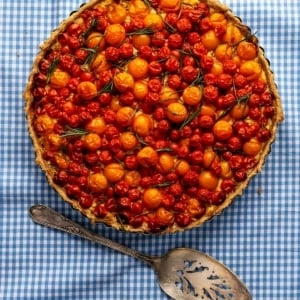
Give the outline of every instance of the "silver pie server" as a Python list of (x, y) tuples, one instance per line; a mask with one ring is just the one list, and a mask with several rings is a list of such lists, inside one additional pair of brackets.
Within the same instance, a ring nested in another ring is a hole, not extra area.
[(169, 251), (164, 256), (149, 256), (130, 248), (117, 243), (98, 234), (94, 233), (46, 206), (42, 205), (33, 205), (29, 211), (30, 215), (34, 222), (49, 227), (61, 230), (97, 243), (138, 259), (148, 264), (154, 269), (157, 274), (161, 289), (168, 295), (174, 299), (183, 300), (209, 299), (210, 300), (248, 300), (252, 299), (251, 294), (240, 280), (231, 270), (215, 259), (202, 252), (186, 248), (176, 248)]

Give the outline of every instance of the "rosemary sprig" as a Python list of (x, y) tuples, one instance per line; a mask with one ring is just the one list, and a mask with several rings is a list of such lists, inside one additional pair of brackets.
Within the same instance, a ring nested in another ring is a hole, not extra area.
[(126, 65), (127, 65), (129, 61), (137, 57), (138, 56), (134, 55), (130, 57), (129, 58), (121, 59), (120, 59), (116, 62), (111, 63), (113, 67), (115, 67), (119, 69), (123, 70)]
[(193, 121), (199, 114), (201, 110), (202, 106), (203, 105), (199, 105), (197, 109), (190, 114), (188, 116), (183, 122), (180, 127), (180, 131), (181, 130), (187, 125)]
[(191, 86), (195, 86), (203, 84), (204, 80), (203, 82), (203, 75), (200, 69), (199, 72), (197, 76), (194, 81), (189, 85)]
[(200, 68), (199, 58), (196, 54), (191, 51), (179, 50), (180, 58), (180, 71), (182, 70), (183, 64), (183, 59), (186, 54), (186, 56), (190, 56), (194, 58), (195, 58), (195, 62), (197, 66), (198, 67)]
[(104, 93), (112, 93), (114, 87), (113, 80), (109, 81), (106, 85), (103, 86), (99, 92), (98, 91), (96, 95), (98, 95)]
[(256, 38), (257, 32), (257, 31), (253, 33), (249, 32), (244, 38), (233, 45), (234, 47), (238, 46), (241, 42), (245, 41), (248, 42), (252, 40), (254, 39), (252, 38)]
[(234, 103), (221, 113), (217, 119), (217, 121), (221, 119), (227, 115), (232, 109), (236, 104), (238, 104), (247, 103), (251, 95), (250, 93), (247, 94), (242, 96), (238, 98), (234, 101)]
[(175, 28), (168, 22), (164, 19), (162, 17), (162, 20), (165, 26), (166, 26), (166, 30), (171, 33), (175, 33), (177, 31), (176, 28)]
[(161, 80), (164, 87), (167, 83), (168, 75), (171, 73), (167, 71), (164, 72), (163, 72), (158, 76), (162, 79)]
[(149, 0), (143, 0), (143, 1), (150, 10), (152, 7), (152, 6)]
[(171, 181), (165, 181), (167, 182), (159, 183), (151, 186), (154, 188), (168, 187), (169, 186), (174, 183)]
[(88, 36), (92, 31), (96, 25), (97, 22), (95, 18), (93, 17), (90, 22), (89, 26), (85, 32), (83, 32), (81, 36), (84, 38)]
[(167, 147), (163, 148), (156, 149), (157, 152), (171, 152), (175, 151), (171, 148)]
[(85, 70), (89, 68), (89, 65), (93, 60), (97, 52), (98, 48), (97, 46), (96, 48), (92, 49), (94, 48), (80, 48), (82, 49), (88, 52), (89, 52), (89, 53), (82, 66), (80, 67)]
[(198, 58), (198, 56), (194, 53), (191, 51), (179, 50), (180, 54), (185, 55), (196, 57)]
[(61, 135), (61, 137), (73, 137), (86, 135), (89, 132), (85, 130), (80, 128), (73, 128), (69, 126), (66, 126), (66, 131), (64, 131)]
[(128, 36), (139, 35), (151, 35), (156, 31), (151, 27), (147, 27), (140, 29), (130, 32), (129, 31), (126, 35)]
[(46, 83), (48, 84), (50, 82), (51, 76), (59, 62), (59, 58), (55, 57), (57, 58), (54, 58), (50, 66), (49, 67), (49, 68), (46, 75), (47, 76)]
[(140, 144), (145, 145), (149, 145), (137, 134), (136, 133), (136, 137)]

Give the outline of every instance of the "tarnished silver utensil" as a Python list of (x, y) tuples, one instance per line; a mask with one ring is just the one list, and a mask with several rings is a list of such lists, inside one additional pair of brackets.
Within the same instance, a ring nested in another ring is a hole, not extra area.
[(224, 299), (237, 300), (248, 300), (253, 299), (245, 286), (235, 274), (225, 266), (213, 258), (201, 252), (186, 248), (176, 248), (169, 251), (164, 256), (149, 256), (135, 250), (131, 249), (90, 231), (78, 224), (72, 221), (46, 206), (42, 205), (35, 205), (30, 208), (29, 212), (34, 222), (49, 227), (57, 229), (82, 237), (143, 261), (151, 265), (157, 274), (160, 286), (163, 291), (174, 299), (183, 300), (209, 299), (210, 300)]

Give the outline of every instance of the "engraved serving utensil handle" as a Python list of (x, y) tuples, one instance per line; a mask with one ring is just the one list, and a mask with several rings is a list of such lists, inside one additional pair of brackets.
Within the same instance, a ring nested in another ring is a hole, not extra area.
[(130, 256), (141, 260), (155, 267), (156, 258), (146, 255), (140, 252), (115, 242), (100, 235), (92, 232), (80, 225), (65, 217), (54, 210), (46, 206), (40, 204), (32, 206), (29, 210), (29, 213), (34, 222), (39, 224), (66, 232), (89, 240), (110, 248), (117, 251)]

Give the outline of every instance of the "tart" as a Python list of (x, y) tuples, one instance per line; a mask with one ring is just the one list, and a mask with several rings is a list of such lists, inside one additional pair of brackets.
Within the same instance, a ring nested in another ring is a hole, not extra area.
[(252, 177), (261, 170), (275, 137), (278, 125), (283, 119), (280, 99), (270, 67), (256, 36), (227, 7), (215, 0), (147, 0), (93, 1), (83, 5), (60, 25), (43, 44), (34, 62), (24, 94), (29, 131), (36, 154), (36, 161), (44, 171), (50, 184), (66, 202), (94, 222), (100, 222), (121, 230), (146, 233), (162, 232), (171, 233), (196, 227), (222, 212), (247, 186)]

